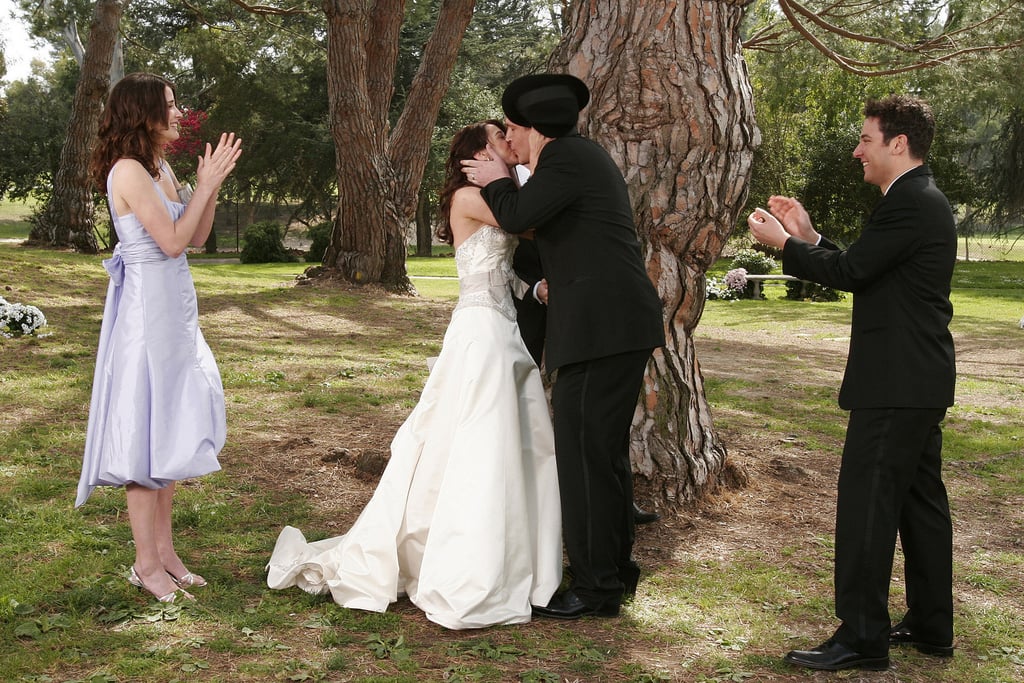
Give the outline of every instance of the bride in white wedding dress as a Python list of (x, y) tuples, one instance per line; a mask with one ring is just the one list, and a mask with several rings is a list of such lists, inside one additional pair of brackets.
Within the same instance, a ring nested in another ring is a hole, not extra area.
[(288, 526), (280, 534), (269, 563), (268, 586), (279, 589), (295, 586), (312, 593), (330, 592), (335, 602), (344, 607), (382, 612), (403, 593), (434, 622), (452, 630), (529, 622), (532, 604), (546, 605), (561, 581), (562, 556), (560, 507), (552, 427), (540, 374), (519, 334), (512, 297), (514, 277), (510, 263), (517, 239), (498, 228), (478, 189), (466, 181), (458, 160), (485, 155), (488, 141), (499, 155), (513, 158), (502, 131), (493, 121), (466, 126), (453, 137), (442, 199), (444, 222), (437, 235), (454, 246), (460, 285), (460, 298), (419, 402), (392, 440), (391, 457), (372, 498), (346, 535), (309, 543), (298, 529)]

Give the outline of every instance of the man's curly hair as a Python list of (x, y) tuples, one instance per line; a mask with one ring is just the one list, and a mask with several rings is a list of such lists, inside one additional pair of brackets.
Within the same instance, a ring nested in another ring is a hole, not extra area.
[(901, 134), (906, 136), (911, 157), (922, 161), (926, 159), (933, 140), (935, 128), (934, 116), (929, 105), (924, 101), (910, 95), (891, 95), (882, 99), (869, 99), (864, 108), (864, 117), (878, 119), (880, 129), (883, 135), (883, 142), (887, 144), (894, 137)]

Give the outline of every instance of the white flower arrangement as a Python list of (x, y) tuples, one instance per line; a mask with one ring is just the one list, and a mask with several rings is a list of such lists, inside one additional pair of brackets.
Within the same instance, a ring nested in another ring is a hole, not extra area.
[(740, 267), (728, 271), (725, 276), (725, 282), (726, 286), (741, 293), (742, 293), (746, 286), (747, 282), (747, 269)]
[(706, 296), (708, 300), (737, 300), (743, 297), (747, 281), (746, 275), (747, 271), (743, 268), (734, 268), (725, 274), (724, 278), (708, 277), (706, 283)]
[(34, 306), (17, 303), (10, 303), (0, 296), (0, 335), (9, 338), (35, 334), (37, 330), (47, 324), (46, 318), (40, 309)]

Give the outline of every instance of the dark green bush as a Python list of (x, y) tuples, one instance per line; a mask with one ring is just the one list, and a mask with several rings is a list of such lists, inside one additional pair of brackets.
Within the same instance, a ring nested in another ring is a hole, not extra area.
[(333, 227), (332, 223), (326, 222), (311, 226), (308, 230), (308, 235), (312, 241), (306, 256), (306, 262), (322, 262), (325, 253), (330, 241), (331, 232)]
[(786, 298), (790, 300), (807, 300), (819, 302), (830, 302), (845, 300), (845, 293), (841, 291), (812, 282), (796, 281), (791, 281), (786, 283), (787, 292)]
[(244, 243), (239, 260), (243, 263), (261, 263), (292, 262), (297, 259), (284, 247), (281, 225), (273, 222), (268, 221), (253, 223), (244, 233)]

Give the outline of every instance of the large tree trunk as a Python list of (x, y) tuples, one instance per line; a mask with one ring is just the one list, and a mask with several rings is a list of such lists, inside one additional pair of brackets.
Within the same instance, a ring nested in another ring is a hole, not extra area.
[(97, 0), (92, 23), (73, 102), (72, 113), (52, 193), (46, 205), (34, 219), (34, 224), (29, 238), (30, 242), (60, 247), (69, 246), (87, 253), (96, 253), (98, 248), (94, 232), (92, 189), (88, 171), (89, 160), (97, 132), (99, 116), (108, 93), (110, 84), (109, 75), (118, 35), (119, 22), (128, 0)]
[(395, 291), (413, 291), (405, 269), (406, 231), (413, 218), (433, 126), (456, 59), (461, 38), (471, 18), (475, 0), (443, 0), (438, 19), (394, 132), (389, 136), (388, 119), (404, 4), (403, 0), (324, 0), (328, 29), (328, 82), (330, 123), (337, 154), (339, 201), (331, 239), (323, 260), (325, 274), (337, 273), (354, 283), (381, 283)]
[[(69, 17), (62, 33), (65, 43), (71, 51), (81, 70), (85, 57), (85, 47), (81, 42), (78, 30), (78, 22), (73, 12)], [(124, 65), (123, 42), (121, 37), (118, 33), (116, 40), (109, 70), (111, 84), (116, 83), (124, 77)]]
[[(327, 71), (330, 123), (336, 151), (339, 198), (331, 240), (324, 257), (324, 269), (337, 269), (346, 278), (357, 283), (380, 281), (384, 268), (385, 229), (389, 218), (394, 215), (391, 187), (391, 171), (385, 148), (387, 108), (379, 116), (372, 94), (379, 99), (383, 90), (390, 98), (391, 84), (374, 78), (369, 69), (385, 59), (386, 42), (380, 45), (380, 54), (369, 54), (377, 45), (369, 42), (377, 31), (385, 31), (388, 26), (375, 26), (371, 14), (385, 3), (354, 2), (350, 0), (325, 0), (324, 5), (328, 29), (328, 48)], [(401, 2), (392, 2), (386, 13), (401, 16)], [(370, 82), (379, 90), (371, 94)]]
[(689, 501), (721, 483), (725, 475), (743, 476), (726, 465), (726, 449), (714, 430), (692, 337), (705, 301), (705, 271), (720, 254), (746, 198), (753, 153), (760, 140), (754, 120), (751, 91), (739, 43), (739, 26), (748, 0), (686, 0), (640, 3), (633, 0), (578, 0), (571, 5), (566, 20), (567, 32), (550, 62), (552, 70), (563, 70), (582, 78), (591, 87), (592, 99), (581, 120), (582, 131), (606, 147), (623, 171), (629, 187), (649, 273), (663, 301), (667, 346), (652, 357), (633, 426), (631, 458), (634, 466), (671, 505)]

